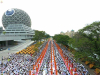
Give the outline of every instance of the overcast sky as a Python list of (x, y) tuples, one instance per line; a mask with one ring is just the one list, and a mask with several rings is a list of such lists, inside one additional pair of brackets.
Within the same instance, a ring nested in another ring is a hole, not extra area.
[(0, 26), (3, 26), (1, 20), (2, 20), (2, 16), (4, 12), (8, 9), (12, 8), (16, 8), (24, 10), (26, 12), (27, 12), (31, 19), (32, 23), (32, 29), (45, 31), (46, 32), (52, 36), (55, 34), (59, 34), (61, 31), (66, 32), (68, 30), (72, 30), (72, 29), (76, 31), (86, 26), (86, 24), (89, 24), (95, 21), (100, 21), (100, 0), (2, 0), (3, 2), (4, 3), (0, 3)]

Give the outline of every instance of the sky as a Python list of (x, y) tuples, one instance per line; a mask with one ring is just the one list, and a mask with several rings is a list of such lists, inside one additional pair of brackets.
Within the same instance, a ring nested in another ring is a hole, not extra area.
[(4, 3), (0, 3), (0, 26), (4, 26), (2, 24), (2, 16), (6, 10), (13, 8), (16, 8), (24, 10), (29, 15), (31, 19), (32, 24), (31, 27), (32, 29), (37, 30), (44, 31), (50, 35), (53, 36), (56, 34), (60, 34), (61, 31), (65, 32), (70, 31), (73, 29), (75, 32), (84, 27), (88, 24), (90, 24), (94, 22), (95, 21), (100, 21), (100, 0), (2, 0), (3, 2)]

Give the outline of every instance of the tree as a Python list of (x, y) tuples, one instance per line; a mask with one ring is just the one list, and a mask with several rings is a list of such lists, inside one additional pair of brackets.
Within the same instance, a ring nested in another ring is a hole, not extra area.
[[(45, 31), (41, 31), (35, 30), (35, 35), (33, 36), (33, 40), (36, 41), (40, 41), (41, 43), (41, 40), (46, 38)], [(49, 35), (49, 34), (48, 33), (48, 35)]]
[(62, 43), (62, 44), (67, 46), (70, 38), (68, 37), (70, 36), (65, 35), (57, 34), (53, 36), (53, 39), (57, 41), (57, 43)]
[[(71, 45), (75, 48), (77, 48), (77, 49), (75, 53), (75, 57), (82, 58), (83, 57), (89, 61), (93, 62), (91, 61), (96, 62), (96, 65), (99, 65), (100, 61), (97, 60), (100, 60), (100, 45), (99, 47), (100, 43), (100, 36), (99, 38), (100, 32), (100, 22), (96, 21), (97, 22), (92, 22), (94, 23), (90, 24), (83, 28), (79, 30), (78, 31), (74, 36), (74, 37), (69, 40), (69, 44), (73, 44)], [(96, 55), (97, 53), (98, 57), (97, 59)]]
[(45, 34), (45, 38), (50, 38), (50, 35), (49, 34)]
[(99, 47), (100, 41), (100, 36), (99, 38), (100, 32), (100, 22), (99, 21), (95, 21), (97, 22), (94, 22), (91, 24), (87, 26), (80, 30), (78, 31), (84, 34), (82, 36), (86, 37), (87, 39), (88, 37), (88, 40), (92, 41), (94, 45), (94, 52), (100, 55), (100, 45)]

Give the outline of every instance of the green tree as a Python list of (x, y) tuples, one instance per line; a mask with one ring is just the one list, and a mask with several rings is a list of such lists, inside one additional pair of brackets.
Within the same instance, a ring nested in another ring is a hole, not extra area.
[(67, 46), (70, 38), (68, 37), (70, 36), (65, 35), (57, 34), (53, 36), (53, 39), (57, 41), (57, 43), (60, 43)]
[[(74, 36), (74, 37), (69, 40), (69, 45), (73, 44), (72, 45), (72, 47), (75, 49), (77, 49), (75, 53), (75, 57), (78, 58), (85, 58), (87, 60), (93, 62), (91, 61), (96, 62), (96, 65), (99, 65), (100, 68), (99, 62), (100, 63), (99, 59), (100, 61), (100, 45), (99, 47), (100, 43), (100, 36), (99, 38), (100, 32), (100, 22), (96, 21), (97, 22), (92, 22), (94, 23), (90, 24), (83, 28), (79, 30), (78, 31)], [(99, 55), (98, 56), (98, 58), (97, 58), (95, 54)]]
[(44, 40), (46, 36), (45, 35), (45, 31), (41, 31), (35, 30), (35, 35), (33, 35), (33, 40), (36, 41), (40, 41), (40, 43), (43, 38)]
[(50, 35), (49, 34), (45, 34), (45, 38), (50, 38)]
[(99, 47), (100, 41), (100, 36), (99, 38), (100, 32), (100, 22), (99, 21), (95, 21), (97, 22), (94, 22), (91, 24), (87, 26), (82, 29), (79, 30), (79, 32), (84, 33), (81, 35), (85, 37), (89, 39), (88, 40), (93, 42), (94, 46), (94, 51), (95, 53), (100, 55), (100, 45)]

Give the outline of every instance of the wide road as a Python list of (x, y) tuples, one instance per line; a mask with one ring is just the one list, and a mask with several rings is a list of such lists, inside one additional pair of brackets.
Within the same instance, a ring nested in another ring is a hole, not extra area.
[[(21, 75), (19, 74), (24, 75), (88, 75), (88, 71), (82, 64), (74, 62), (76, 61), (72, 59), (68, 54), (69, 54), (66, 49), (62, 49), (55, 41), (50, 39), (51, 40), (49, 40), (45, 42), (44, 43), (41, 48), (36, 54), (34, 57), (34, 58), (30, 55), (26, 54), (28, 55), (22, 54), (12, 54), (11, 56), (11, 60), (9, 61), (8, 59), (8, 62), (4, 62), (3, 66), (2, 64), (1, 67), (1, 73), (4, 73), (4, 75), (9, 75), (11, 73), (12, 73), (11, 75), (16, 75), (14, 74)], [(21, 50), (25, 48), (30, 44), (34, 42), (32, 41), (28, 41), (24, 42), (24, 43), (14, 47), (12, 47), (10, 51), (6, 50), (1, 52), (0, 55), (3, 56), (8, 56), (8, 52), (10, 53), (16, 53), (16, 52)]]
[(81, 75), (85, 74), (83, 75), (88, 75), (88, 71), (87, 70), (83, 65), (79, 63), (75, 63), (75, 61), (69, 56), (67, 55), (70, 53), (67, 53), (67, 50), (61, 49), (59, 45), (54, 41), (53, 40), (49, 40), (48, 42), (42, 51), (39, 55), (37, 53), (38, 57), (36, 61), (35, 59), (35, 63), (33, 65), (33, 70), (30, 71), (30, 75)]
[(26, 41), (21, 41), (21, 43), (17, 43), (19, 44), (13, 47), (9, 47), (10, 49), (11, 50), (5, 49), (7, 50), (0, 51), (0, 60), (2, 60), (2, 55), (3, 57), (3, 58), (8, 56), (8, 54), (15, 53), (22, 50), (23, 49), (27, 47), (35, 41), (28, 40), (24, 40)]

